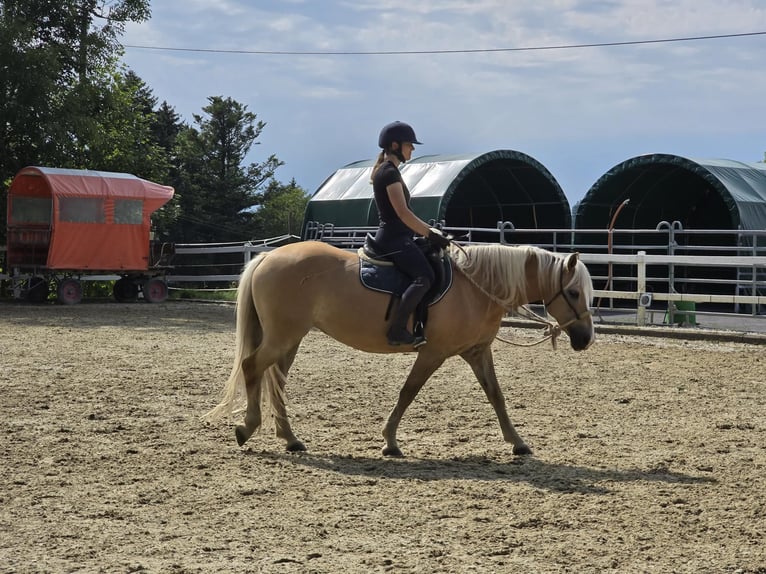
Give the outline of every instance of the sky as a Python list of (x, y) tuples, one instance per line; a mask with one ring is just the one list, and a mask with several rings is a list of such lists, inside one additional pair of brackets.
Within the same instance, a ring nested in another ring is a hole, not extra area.
[(573, 206), (602, 175), (621, 162), (644, 153), (670, 153), (693, 159), (723, 158), (747, 162), (763, 161), (766, 150), (765, 95), (766, 35), (615, 46), (545, 49), (540, 48), (766, 32), (766, 2), (758, 0), (479, 0), (153, 0), (151, 20), (125, 28), (123, 62), (146, 82), (160, 102), (165, 100), (190, 124), (212, 96), (232, 97), (267, 124), (246, 161), (260, 162), (273, 153), (285, 163), (274, 176), (283, 183), (293, 179), (311, 194), (344, 164), (376, 157), (380, 127), (396, 119), (412, 124), (421, 143), (414, 155), (482, 153), (504, 148), (529, 154), (551, 172)]

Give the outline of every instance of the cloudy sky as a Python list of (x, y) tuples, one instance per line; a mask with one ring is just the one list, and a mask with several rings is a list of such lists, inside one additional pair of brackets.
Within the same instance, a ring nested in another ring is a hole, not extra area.
[(339, 166), (375, 156), (379, 128), (394, 119), (412, 123), (422, 143), (415, 155), (469, 153), (508, 149), (524, 152), (542, 163), (558, 180), (571, 203), (578, 201), (601, 175), (623, 160), (645, 153), (669, 153), (694, 158), (725, 158), (749, 162), (762, 161), (766, 150), (766, 73), (766, 35), (619, 46), (527, 50), (521, 49), (766, 32), (766, 2), (755, 0), (404, 0), (154, 0), (151, 21), (126, 28), (124, 62), (188, 122), (206, 105), (208, 96), (233, 97), (268, 124), (248, 160), (260, 161), (273, 152), (286, 163), (276, 174), (282, 182), (293, 178), (312, 194)]

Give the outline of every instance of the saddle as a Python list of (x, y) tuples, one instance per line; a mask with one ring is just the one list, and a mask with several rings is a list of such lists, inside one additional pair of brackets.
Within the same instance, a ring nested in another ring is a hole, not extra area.
[[(411, 279), (396, 267), (390, 257), (379, 246), (371, 234), (367, 234), (364, 245), (358, 251), (360, 263), (359, 272), (362, 285), (371, 290), (391, 294), (384, 320), (388, 321), (394, 302), (401, 297), (404, 292), (411, 283)], [(425, 255), (434, 272), (435, 279), (431, 288), (422, 299), (414, 313), (414, 332), (416, 336), (424, 331), (428, 316), (428, 307), (440, 301), (452, 285), (453, 277), (453, 272), (450, 258), (447, 253), (436, 248), (425, 238), (416, 238), (415, 242)]]

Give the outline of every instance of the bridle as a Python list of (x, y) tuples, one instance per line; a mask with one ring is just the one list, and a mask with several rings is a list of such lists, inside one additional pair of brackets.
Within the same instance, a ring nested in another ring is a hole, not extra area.
[(522, 311), (522, 315), (529, 319), (546, 325), (546, 327), (543, 338), (533, 343), (518, 343), (508, 340), (496, 335), (495, 339), (507, 344), (515, 346), (528, 347), (534, 346), (550, 340), (553, 348), (556, 349), (558, 336), (568, 327), (573, 324), (592, 315), (590, 311), (578, 312), (570, 297), (567, 294), (564, 287), (565, 263), (562, 259), (561, 265), (560, 278), (560, 286), (558, 291), (549, 301), (543, 301), (547, 314), (547, 306), (559, 297), (563, 297), (575, 317), (561, 325), (557, 322), (553, 322), (540, 316), (525, 305), (516, 310)]
[(546, 311), (548, 306), (559, 297), (562, 297), (574, 315), (574, 318), (562, 325), (560, 323), (559, 328), (563, 330), (574, 323), (591, 316), (591, 312), (587, 310), (581, 313), (575, 307), (571, 299), (567, 294), (564, 288), (565, 263), (562, 261), (560, 273), (560, 287), (557, 293), (545, 303)]

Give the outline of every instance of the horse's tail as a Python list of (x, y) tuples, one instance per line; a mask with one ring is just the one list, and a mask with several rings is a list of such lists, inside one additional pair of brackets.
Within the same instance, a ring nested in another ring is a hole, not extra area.
[(202, 417), (208, 421), (212, 421), (231, 415), (235, 412), (244, 409), (247, 401), (244, 374), (242, 368), (243, 359), (254, 354), (261, 342), (264, 335), (252, 294), (252, 280), (254, 273), (267, 254), (262, 253), (247, 265), (240, 278), (238, 289), (236, 307), (236, 326), (234, 363), (228, 379), (224, 386), (221, 400), (219, 404)]

